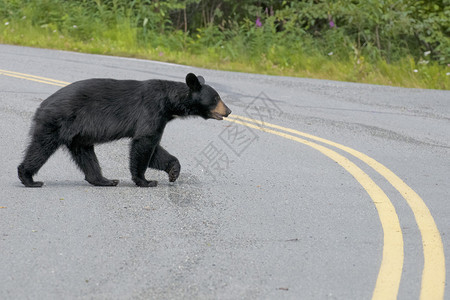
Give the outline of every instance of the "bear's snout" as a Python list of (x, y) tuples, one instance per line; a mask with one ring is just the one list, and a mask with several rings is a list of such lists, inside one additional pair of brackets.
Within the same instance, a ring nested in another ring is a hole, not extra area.
[(226, 113), (225, 117), (229, 117), (227, 116), (230, 115), (232, 111), (227, 107), (226, 108)]
[(224, 104), (222, 100), (219, 100), (216, 106), (211, 112), (210, 117), (218, 120), (222, 120), (224, 118), (222, 117), (227, 117), (231, 112), (231, 110)]

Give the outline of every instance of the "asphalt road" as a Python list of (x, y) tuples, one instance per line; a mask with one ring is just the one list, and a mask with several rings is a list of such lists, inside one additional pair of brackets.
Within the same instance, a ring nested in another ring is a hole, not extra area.
[[(395, 299), (450, 299), (449, 274), (445, 261), (450, 261), (450, 92), (399, 88), (318, 80), (215, 71), (149, 61), (0, 45), (0, 256), (0, 299)], [(90, 186), (65, 152), (61, 149), (47, 162), (35, 178), (46, 183), (40, 190), (22, 187), (17, 177), (17, 169), (28, 141), (28, 133), (33, 114), (40, 102), (68, 82), (95, 77), (142, 80), (156, 78), (183, 81), (189, 71), (203, 76), (216, 89), (234, 113), (226, 121), (196, 119), (174, 120), (167, 127), (161, 144), (181, 161), (182, 172), (177, 182), (170, 184), (165, 173), (148, 169), (147, 178), (160, 181), (156, 188), (138, 188), (132, 183), (128, 169), (128, 141), (124, 140), (95, 147), (106, 178), (120, 179), (119, 186), (106, 188)]]

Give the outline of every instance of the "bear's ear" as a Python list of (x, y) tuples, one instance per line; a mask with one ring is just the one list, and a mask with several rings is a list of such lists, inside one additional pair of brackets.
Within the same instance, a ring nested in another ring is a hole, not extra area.
[(198, 76), (197, 77), (201, 85), (204, 85), (205, 83), (205, 79), (201, 76), (200, 75)]
[(186, 77), (186, 83), (191, 90), (194, 91), (200, 91), (201, 89), (201, 84), (199, 80), (195, 74), (191, 73), (188, 73)]

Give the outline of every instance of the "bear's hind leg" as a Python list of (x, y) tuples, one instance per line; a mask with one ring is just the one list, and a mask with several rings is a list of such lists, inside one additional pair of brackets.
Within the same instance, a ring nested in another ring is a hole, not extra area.
[(169, 176), (169, 181), (174, 183), (179, 176), (181, 167), (178, 159), (174, 156), (167, 152), (162, 146), (158, 145), (156, 148), (154, 153), (149, 163), (149, 168), (165, 171)]
[(21, 182), (27, 187), (42, 187), (43, 182), (33, 180), (33, 176), (38, 172), (52, 154), (56, 151), (59, 146), (57, 139), (54, 134), (44, 135), (34, 133), (32, 140), (26, 151), (26, 153), (23, 161), (18, 167), (18, 176)]
[(85, 175), (85, 180), (91, 184), (97, 186), (116, 186), (119, 182), (119, 180), (110, 180), (104, 177), (103, 177), (99, 163), (95, 153), (93, 145), (85, 146), (76, 145), (72, 145), (68, 147), (73, 159), (77, 165), (83, 172)]

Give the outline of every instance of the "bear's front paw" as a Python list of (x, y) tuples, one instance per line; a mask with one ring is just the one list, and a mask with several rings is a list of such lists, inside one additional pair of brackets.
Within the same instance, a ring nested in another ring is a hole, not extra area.
[(89, 182), (91, 184), (95, 186), (103, 186), (107, 187), (111, 186), (117, 186), (119, 182), (119, 180), (113, 179), (115, 180), (110, 180), (106, 178), (103, 177), (99, 179), (90, 179), (86, 177), (85, 176), (85, 180)]
[(172, 182), (177, 181), (175, 180), (179, 177), (181, 168), (180, 164), (178, 160), (176, 160), (171, 162), (166, 170), (169, 176), (169, 181)]
[(145, 179), (139, 178), (133, 178), (133, 180), (137, 186), (142, 187), (156, 187), (158, 182), (156, 181), (149, 181)]

